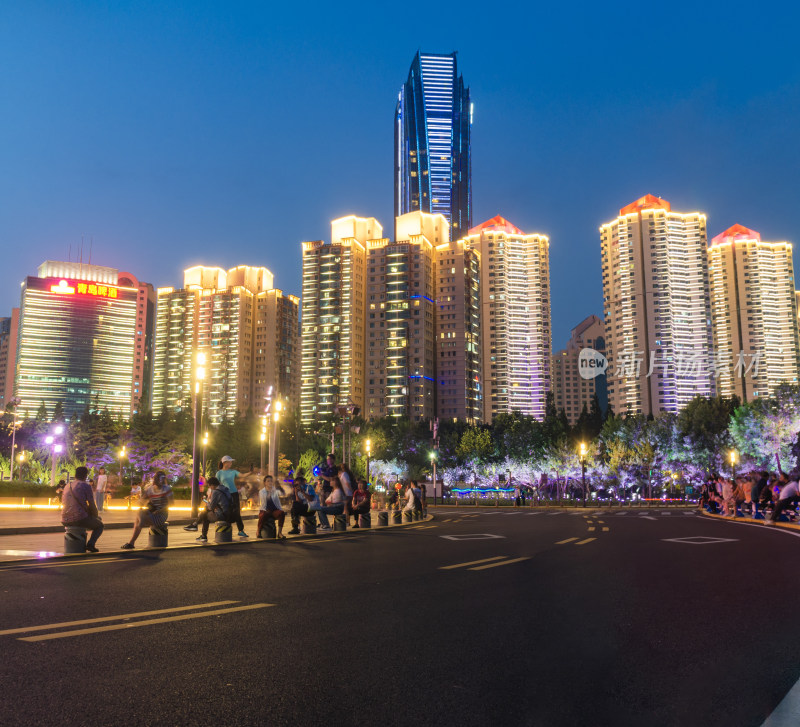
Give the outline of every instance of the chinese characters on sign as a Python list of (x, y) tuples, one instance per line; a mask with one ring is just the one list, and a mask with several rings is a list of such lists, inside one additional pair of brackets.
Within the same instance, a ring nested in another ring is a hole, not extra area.
[(73, 295), (77, 294), (114, 299), (118, 298), (118, 289), (113, 286), (87, 282), (69, 283), (65, 280), (61, 280), (57, 285), (50, 285), (50, 292), (65, 295)]

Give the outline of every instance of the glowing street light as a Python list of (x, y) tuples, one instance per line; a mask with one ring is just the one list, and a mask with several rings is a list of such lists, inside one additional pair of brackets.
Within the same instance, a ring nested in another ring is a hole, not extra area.
[(195, 382), (193, 402), (193, 434), (192, 467), (191, 498), (192, 517), (197, 517), (199, 506), (199, 491), (197, 453), (198, 425), (198, 399), (200, 408), (200, 418), (202, 421), (202, 388), (206, 373), (206, 366), (207, 358), (205, 353), (201, 351), (195, 355), (195, 359), (194, 374)]
[(120, 484), (124, 486), (124, 465), (123, 461), (127, 455), (126, 446), (123, 445), (119, 451), (120, 469)]
[(367, 438), (365, 442), (366, 456), (366, 475), (367, 485), (369, 486), (370, 477), (369, 476), (369, 472), (371, 449), (371, 440)]
[(738, 458), (738, 452), (734, 449), (729, 453), (732, 470), (732, 478), (735, 485), (736, 473), (736, 465)]
[(580, 446), (580, 460), (582, 468), (582, 505), (585, 509), (586, 505), (586, 480), (585, 476), (586, 472), (586, 461), (587, 447), (585, 443), (581, 441)]
[(282, 401), (276, 400), (274, 404), (272, 427), (271, 435), (269, 445), (270, 473), (275, 479), (276, 483), (278, 476), (278, 439), (279, 431), (278, 427), (280, 419), (280, 413), (282, 409)]

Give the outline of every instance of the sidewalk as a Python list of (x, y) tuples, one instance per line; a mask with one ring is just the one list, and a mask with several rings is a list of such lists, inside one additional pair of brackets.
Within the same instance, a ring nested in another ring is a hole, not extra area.
[[(121, 550), (121, 546), (128, 540), (132, 528), (133, 512), (118, 512), (102, 514), (114, 516), (114, 523), (104, 516), (105, 529), (97, 543), (100, 553), (95, 555), (90, 554), (64, 555), (64, 527), (60, 524), (43, 526), (44, 530), (12, 535), (0, 533), (0, 563), (18, 561), (42, 561), (56, 558), (76, 559), (95, 558), (111, 555), (117, 558), (121, 555), (139, 551), (154, 553), (164, 549), (148, 549), (148, 530), (144, 529), (137, 541), (135, 551)], [(191, 520), (170, 518), (169, 545), (166, 550), (195, 547), (214, 547), (214, 524), (210, 526), (207, 543), (197, 542), (198, 532), (187, 532), (182, 527)], [(233, 543), (252, 542), (266, 542), (256, 539), (256, 511), (244, 511), (242, 515), (249, 538), (238, 538), (234, 532)], [(320, 531), (315, 535), (287, 535), (287, 539), (306, 539), (322, 537), (340, 537), (344, 535), (365, 532), (360, 529), (349, 529), (345, 532)], [(426, 520), (389, 526), (382, 529), (418, 526), (434, 518), (430, 513)], [(44, 515), (51, 523), (58, 513), (15, 513), (26, 517)], [(373, 511), (371, 531), (377, 529), (377, 511)], [(287, 514), (284, 532), (288, 534), (291, 524)], [(11, 513), (2, 513), (0, 521), (5, 523)], [(127, 514), (127, 521), (121, 518)]]
[(773, 523), (767, 519), (756, 519), (749, 517), (740, 516), (732, 517), (719, 514), (713, 514), (708, 512), (703, 509), (700, 514), (706, 517), (716, 519), (733, 522), (752, 524), (759, 525), (769, 528), (782, 528), (796, 531), (800, 531), (800, 522), (796, 523), (790, 522), (777, 522)]

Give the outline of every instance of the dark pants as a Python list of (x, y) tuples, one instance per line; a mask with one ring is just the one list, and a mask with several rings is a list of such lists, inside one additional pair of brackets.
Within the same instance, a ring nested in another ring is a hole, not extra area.
[(771, 521), (777, 521), (783, 510), (790, 506), (800, 502), (800, 497), (792, 497), (790, 498), (782, 499), (778, 501), (774, 509), (771, 517)]
[(230, 522), (236, 524), (240, 532), (244, 532), (244, 525), (241, 516), (240, 498), (238, 492), (231, 494), (232, 500), (232, 508)]
[(81, 520), (68, 523), (62, 523), (66, 526), (82, 527), (92, 531), (92, 533), (87, 543), (87, 548), (94, 547), (104, 529), (104, 525), (98, 517), (88, 517)]
[(281, 510), (266, 511), (262, 510), (259, 513), (257, 527), (257, 535), (261, 533), (264, 527), (265, 520), (273, 519), (277, 520), (279, 533), (282, 529), (285, 521), (285, 512)]
[(309, 512), (307, 503), (293, 502), (290, 513), (292, 529), (298, 531), (301, 517)]
[(221, 521), (223, 518), (212, 512), (204, 511), (198, 516), (198, 525), (202, 525), (202, 535), (207, 537), (210, 523)]

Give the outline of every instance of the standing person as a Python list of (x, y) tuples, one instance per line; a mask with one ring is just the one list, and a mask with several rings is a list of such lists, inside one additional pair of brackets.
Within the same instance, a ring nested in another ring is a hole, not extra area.
[(95, 484), (95, 503), (98, 511), (104, 511), (105, 498), (108, 483), (108, 479), (104, 467), (100, 467), (98, 473)]
[(241, 506), (236, 481), (242, 474), (238, 471), (233, 469), (232, 465), (234, 461), (232, 457), (226, 455), (221, 459), (216, 476), (222, 487), (226, 487), (231, 497), (231, 523), (235, 523), (238, 528), (238, 536), (241, 538), (247, 538), (241, 516)]
[(344, 510), (348, 524), (352, 513), (352, 505), (354, 489), (354, 478), (349, 468), (346, 463), (342, 463), (339, 467), (339, 477), (345, 500), (345, 508)]
[(355, 521), (353, 528), (359, 528), (359, 515), (365, 514), (369, 514), (371, 505), (371, 494), (368, 488), (367, 482), (363, 479), (359, 479), (357, 483), (357, 488), (354, 492), (352, 500), (352, 511)]
[(264, 477), (263, 486), (259, 493), (259, 512), (256, 537), (261, 539), (265, 521), (271, 518), (277, 520), (277, 526), (276, 539), (284, 539), (283, 530), (285, 520), (285, 513), (282, 508), (279, 495), (274, 486), (274, 481), (272, 476), (268, 475)]
[(83, 527), (93, 532), (86, 545), (86, 552), (97, 553), (96, 543), (103, 531), (104, 527), (98, 513), (91, 487), (87, 482), (88, 470), (84, 465), (75, 469), (75, 481), (66, 486), (62, 495), (62, 525), (69, 526)]
[(335, 463), (335, 457), (333, 453), (329, 453), (326, 458), (326, 462), (320, 467), (320, 476), (323, 481), (323, 494), (325, 498), (333, 491), (334, 484), (333, 481), (338, 479), (338, 469)]
[(136, 541), (144, 527), (162, 527), (167, 521), (169, 507), (175, 499), (167, 480), (166, 472), (158, 471), (155, 475), (152, 484), (146, 487), (142, 499), (142, 506), (135, 519), (131, 539), (122, 545), (122, 549), (134, 549)]
[(514, 508), (520, 508), (522, 503), (521, 502), (521, 488), (518, 482), (514, 486), (513, 495), (514, 493)]

